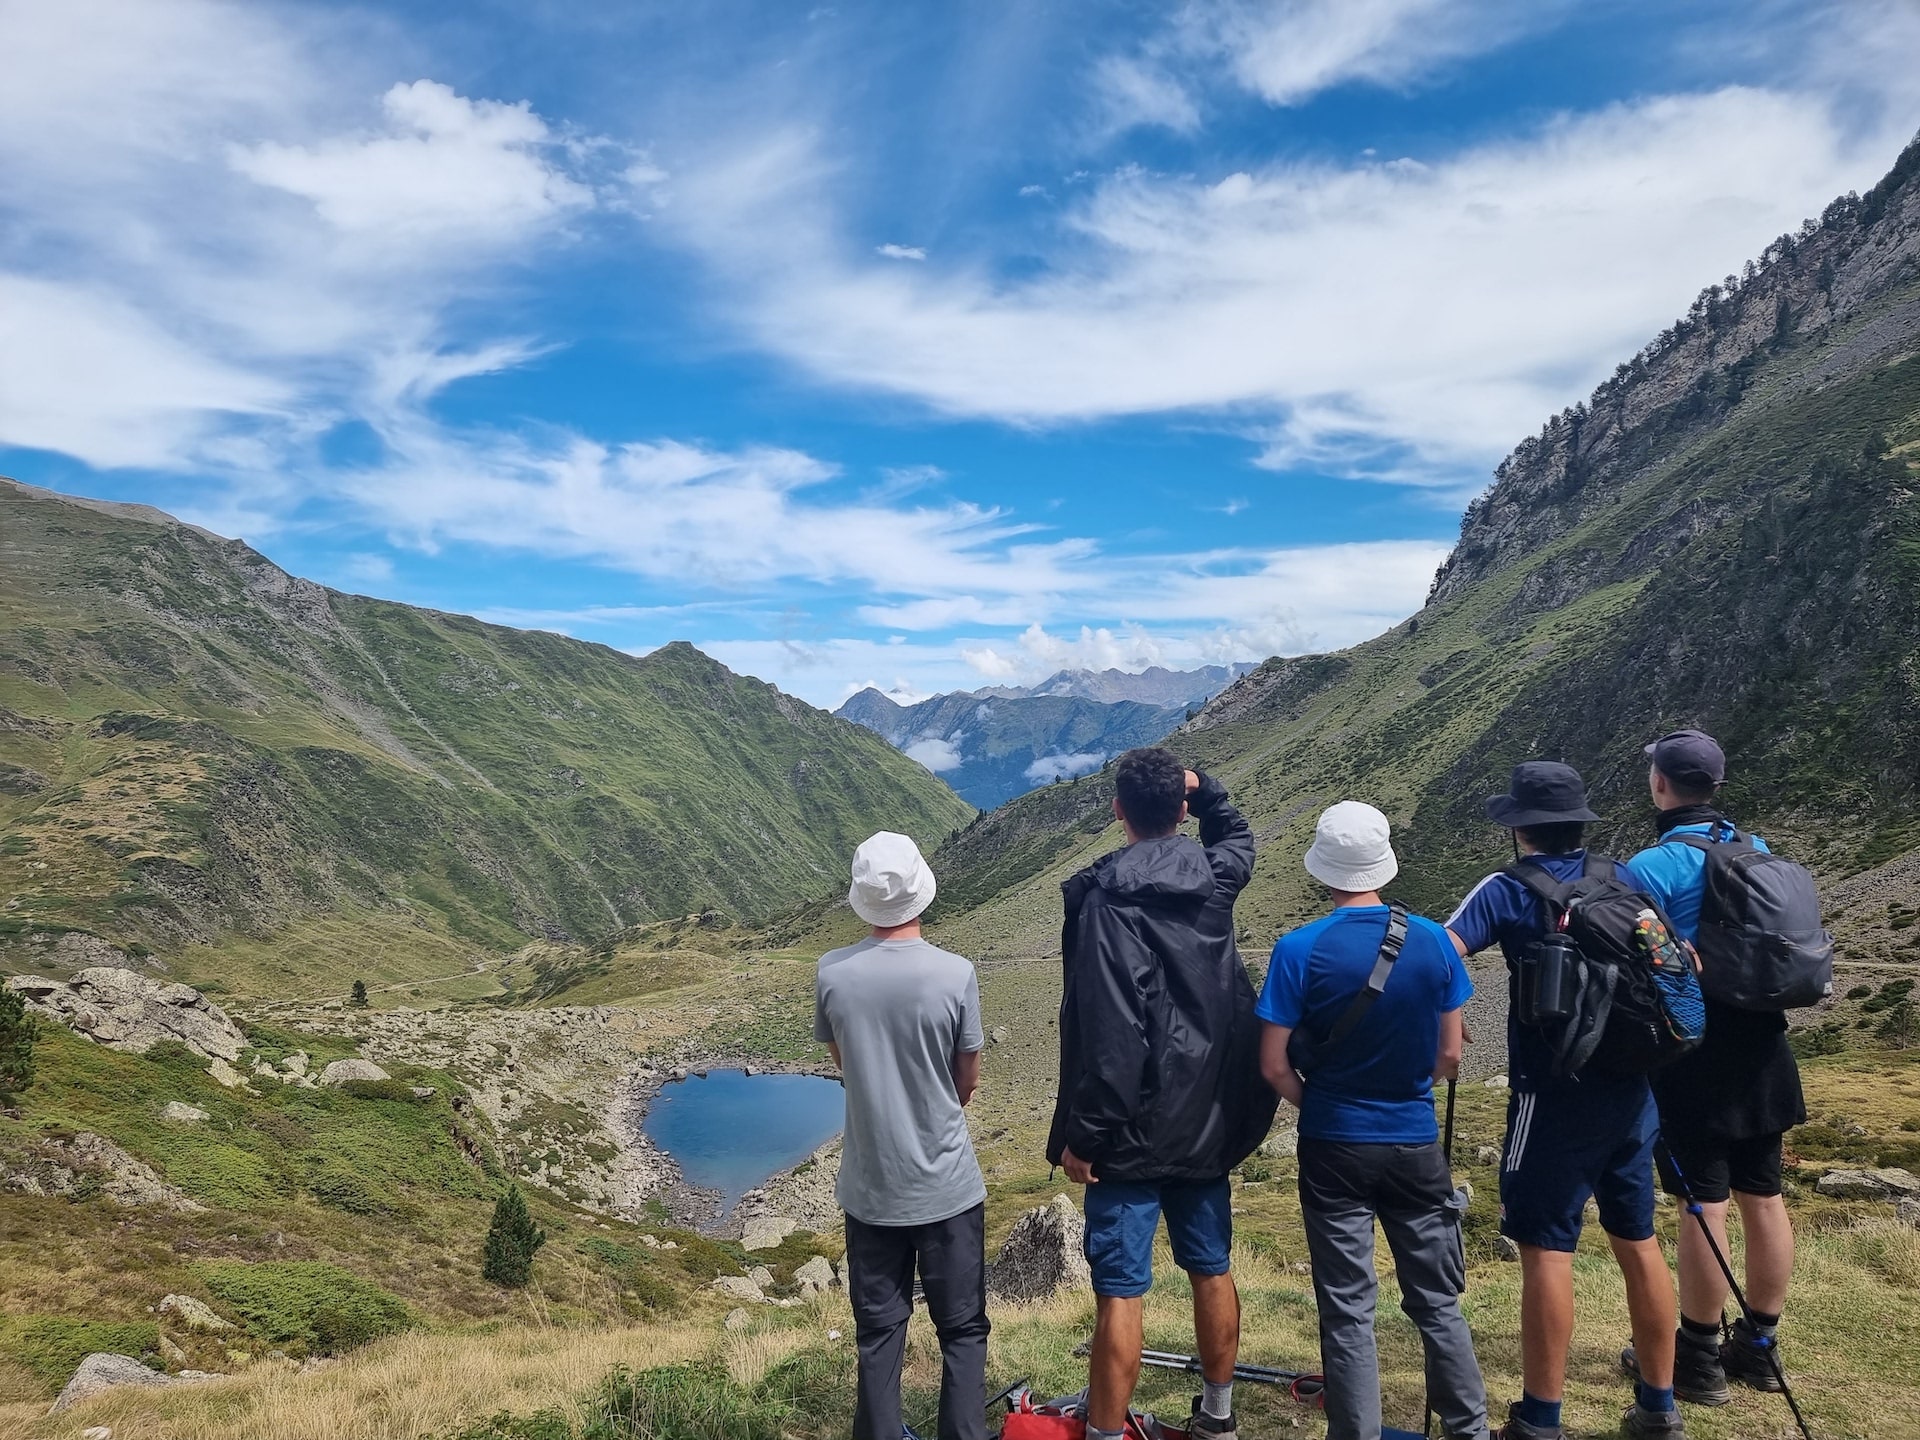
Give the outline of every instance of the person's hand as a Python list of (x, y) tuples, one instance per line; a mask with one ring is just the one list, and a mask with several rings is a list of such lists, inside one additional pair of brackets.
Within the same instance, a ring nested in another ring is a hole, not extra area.
[(1191, 794), (1198, 789), (1201, 783), (1201, 777), (1193, 770), (1189, 769), (1184, 772), (1186, 791)]
[(1069, 1147), (1062, 1153), (1061, 1166), (1068, 1178), (1074, 1183), (1082, 1185), (1098, 1184), (1090, 1162), (1075, 1155)]

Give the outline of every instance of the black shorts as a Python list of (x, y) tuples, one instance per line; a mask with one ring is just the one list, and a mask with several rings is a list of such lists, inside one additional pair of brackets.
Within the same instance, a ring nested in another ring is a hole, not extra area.
[[(1701, 1137), (1663, 1137), (1654, 1154), (1663, 1190), (1683, 1199), (1690, 1189), (1692, 1198), (1702, 1203), (1727, 1202), (1731, 1192), (1763, 1197), (1780, 1196), (1782, 1177), (1782, 1133), (1776, 1133), (1736, 1139)], [(1676, 1167), (1688, 1183), (1683, 1189)]]

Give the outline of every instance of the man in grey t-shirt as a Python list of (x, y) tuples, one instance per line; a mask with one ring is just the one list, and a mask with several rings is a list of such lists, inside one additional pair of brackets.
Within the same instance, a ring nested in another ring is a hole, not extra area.
[(883, 831), (864, 841), (854, 856), (849, 904), (872, 928), (868, 939), (822, 956), (817, 971), (815, 1038), (829, 1045), (846, 1089), (846, 1127), (836, 1195), (846, 1215), (847, 1259), (859, 1354), (854, 1440), (900, 1440), (900, 1384), (916, 1264), (944, 1356), (938, 1440), (985, 1440), (985, 1367), (989, 1324), (985, 1309), (984, 1186), (962, 1112), (977, 1086), (984, 1038), (976, 977), (971, 963), (923, 940), (918, 917), (935, 896), (935, 880), (911, 838)]

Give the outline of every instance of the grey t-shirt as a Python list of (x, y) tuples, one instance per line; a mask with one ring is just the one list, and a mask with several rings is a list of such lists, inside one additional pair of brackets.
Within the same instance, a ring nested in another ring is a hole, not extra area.
[(914, 1225), (948, 1219), (985, 1200), (985, 1187), (971, 1143), (953, 1074), (953, 1055), (981, 1050), (984, 1040), (976, 974), (970, 962), (920, 939), (868, 940), (823, 955), (816, 976), (815, 1039), (839, 1045), (846, 1093), (846, 1127), (836, 1196), (844, 1212), (872, 1225)]

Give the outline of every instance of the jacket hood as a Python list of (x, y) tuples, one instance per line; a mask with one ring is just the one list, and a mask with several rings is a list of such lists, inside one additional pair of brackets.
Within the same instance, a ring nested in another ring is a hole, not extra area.
[(1191, 837), (1175, 835), (1140, 841), (1102, 859), (1094, 868), (1094, 882), (1113, 896), (1133, 900), (1204, 900), (1213, 895), (1217, 882), (1205, 850)]

